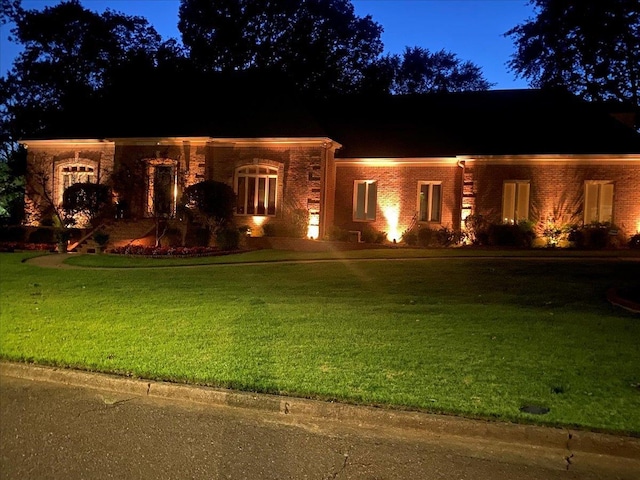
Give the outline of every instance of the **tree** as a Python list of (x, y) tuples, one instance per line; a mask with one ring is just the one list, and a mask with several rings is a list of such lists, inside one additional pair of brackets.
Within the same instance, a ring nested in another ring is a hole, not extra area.
[(380, 55), (383, 47), (380, 37), (383, 28), (368, 16), (360, 17), (355, 15), (353, 6), (349, 0), (216, 0), (181, 0), (178, 26), (192, 61), (204, 70), (229, 71), (256, 69), (277, 71), (286, 74), (300, 91), (325, 94), (357, 91), (364, 80), (364, 72)]
[(107, 185), (95, 183), (77, 183), (68, 187), (63, 193), (63, 200), (62, 207), (65, 213), (65, 223), (78, 223), (82, 225), (86, 224), (94, 226), (93, 222), (103, 214), (112, 203), (112, 198), (110, 189)]
[(125, 68), (139, 69), (141, 64), (152, 66), (166, 57), (176, 53), (172, 43), (163, 43), (158, 33), (143, 17), (128, 16), (109, 10), (99, 14), (82, 7), (78, 0), (67, 0), (41, 11), (23, 9), (19, 1), (2, 0), (2, 22), (12, 21), (15, 25), (11, 30), (11, 40), (22, 44), (24, 49), (15, 61), (10, 72), (0, 79), (2, 121), (10, 126), (12, 141), (36, 134), (52, 122), (52, 115), (64, 109), (84, 104), (89, 100), (101, 96), (109, 85), (112, 74)]
[(535, 17), (509, 30), (505, 35), (514, 39), (516, 50), (508, 64), (518, 77), (528, 79), (533, 87), (563, 87), (589, 101), (615, 100), (630, 103), (637, 108), (640, 104), (640, 3), (636, 0), (529, 0), (534, 9)]
[(216, 228), (225, 226), (233, 221), (233, 211), (235, 203), (235, 193), (232, 188), (224, 183), (211, 180), (207, 180), (191, 185), (184, 190), (182, 200), (182, 204), (190, 211), (203, 216), (211, 227)]
[(182, 198), (182, 206), (196, 218), (202, 218), (208, 229), (207, 236), (214, 235), (218, 246), (224, 250), (231, 250), (237, 248), (240, 239), (239, 230), (233, 227), (234, 208), (236, 196), (232, 188), (225, 183), (210, 180), (191, 185), (184, 190)]
[(453, 53), (442, 50), (432, 53), (427, 49), (417, 46), (412, 48), (407, 46), (402, 55), (389, 56), (383, 60), (394, 70), (394, 74), (391, 85), (391, 92), (397, 94), (407, 94), (437, 92), (452, 92), (486, 90), (490, 88), (493, 84), (487, 81), (482, 74), (481, 68), (469, 61), (462, 61)]

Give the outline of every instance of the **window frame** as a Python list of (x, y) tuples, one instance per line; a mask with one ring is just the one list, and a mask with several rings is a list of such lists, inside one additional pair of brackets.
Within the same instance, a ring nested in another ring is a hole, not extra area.
[(60, 205), (63, 203), (64, 193), (66, 189), (75, 184), (80, 183), (98, 183), (97, 170), (96, 166), (92, 164), (75, 161), (77, 162), (65, 163), (58, 166), (58, 174), (59, 178), (58, 183), (59, 187), (58, 198), (58, 202)]
[[(502, 197), (502, 221), (506, 224), (516, 224), (521, 221), (529, 221), (531, 205), (530, 206), (531, 186), (531, 180), (506, 180), (503, 182)], [(526, 199), (526, 215), (519, 215), (520, 211), (521, 203), (525, 203), (522, 199), (523, 194)], [(513, 199), (507, 199), (507, 191), (510, 185), (513, 185)]]
[[(584, 185), (583, 222), (586, 225), (597, 223), (604, 224), (613, 224), (613, 218), (615, 191), (615, 183), (611, 180), (585, 180)], [(589, 193), (590, 187), (597, 187), (594, 206), (595, 210), (595, 215), (589, 215), (589, 201), (593, 194)], [(605, 186), (609, 188), (609, 192), (603, 192)], [(609, 198), (609, 205), (605, 204), (606, 198)], [(603, 214), (608, 218), (604, 219)]]
[[(376, 221), (377, 215), (377, 201), (378, 181), (369, 179), (370, 180), (354, 180), (352, 211), (352, 218), (354, 222), (372, 222)], [(364, 185), (364, 195), (362, 207), (362, 219), (359, 215), (359, 195), (360, 191), (359, 186)]]
[[(235, 216), (244, 216), (276, 217), (278, 209), (278, 186), (279, 168), (274, 166), (263, 164), (252, 164), (240, 166), (236, 168), (234, 178), (234, 191), (237, 195)], [(250, 202), (249, 198), (251, 193), (253, 194), (253, 202)], [(241, 179), (246, 179), (241, 189)], [(261, 208), (265, 211), (261, 213)], [(261, 190), (263, 193), (261, 199)]]
[[(419, 181), (417, 188), (417, 201), (418, 221), (422, 223), (442, 223), (442, 214), (443, 196), (442, 181)], [(429, 186), (427, 203), (426, 208), (426, 214), (423, 220), (422, 201), (422, 186)], [(437, 208), (438, 218), (434, 218), (433, 186), (439, 186), (439, 198), (437, 202)]]

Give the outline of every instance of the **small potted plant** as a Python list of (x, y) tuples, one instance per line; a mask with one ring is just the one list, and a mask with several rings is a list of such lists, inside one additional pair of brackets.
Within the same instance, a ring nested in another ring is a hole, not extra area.
[(97, 243), (98, 247), (98, 253), (103, 253), (108, 242), (110, 237), (108, 233), (101, 231), (99, 231), (93, 234), (93, 240)]

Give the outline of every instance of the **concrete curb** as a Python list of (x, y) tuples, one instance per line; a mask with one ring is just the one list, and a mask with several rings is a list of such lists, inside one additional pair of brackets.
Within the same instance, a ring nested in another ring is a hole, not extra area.
[(562, 451), (567, 463), (578, 453), (591, 457), (591, 461), (600, 461), (607, 456), (607, 463), (624, 463), (630, 468), (640, 468), (640, 438), (557, 428), (469, 419), (458, 417), (344, 404), (281, 396), (249, 393), (205, 387), (129, 378), (106, 374), (9, 362), (0, 362), (0, 375), (28, 380), (58, 383), (71, 386), (104, 390), (121, 394), (196, 402), (202, 404), (250, 409), (267, 413), (286, 416), (289, 420), (304, 421), (334, 421), (360, 428), (374, 429), (378, 427), (393, 428), (433, 437), (457, 437), (473, 442), (494, 442), (513, 446)]

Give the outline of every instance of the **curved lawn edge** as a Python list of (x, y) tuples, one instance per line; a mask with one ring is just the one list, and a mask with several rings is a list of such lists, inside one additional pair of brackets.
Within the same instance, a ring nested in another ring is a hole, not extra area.
[(460, 247), (462, 248), (436, 249), (394, 248), (339, 251), (304, 252), (281, 250), (259, 250), (236, 252), (225, 255), (173, 258), (154, 257), (156, 258), (108, 254), (93, 254), (48, 254), (43, 256), (52, 258), (47, 260), (41, 259), (42, 255), (34, 256), (29, 262), (36, 265), (61, 264), (75, 268), (167, 268), (171, 267), (266, 263), (301, 261), (329, 261), (393, 259), (402, 260), (440, 258), (512, 258), (535, 259), (569, 259), (640, 260), (640, 250), (589, 250), (529, 249), (493, 249)]

